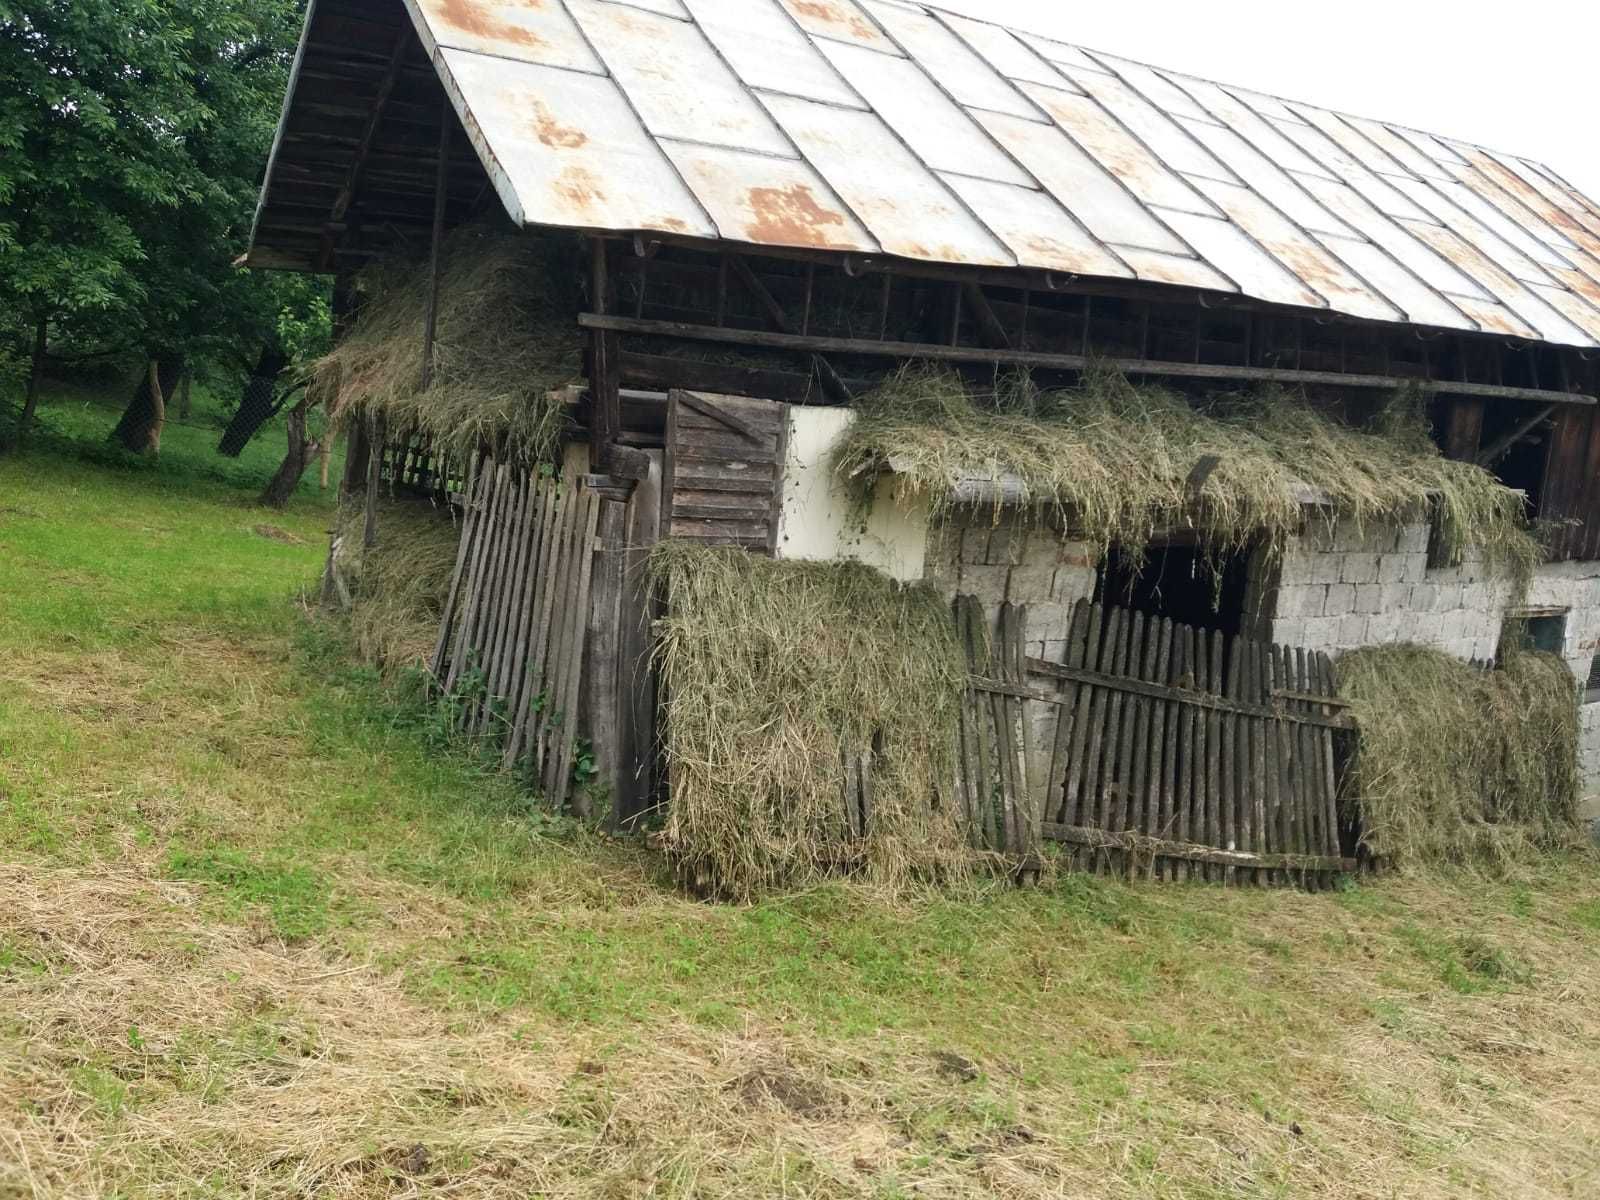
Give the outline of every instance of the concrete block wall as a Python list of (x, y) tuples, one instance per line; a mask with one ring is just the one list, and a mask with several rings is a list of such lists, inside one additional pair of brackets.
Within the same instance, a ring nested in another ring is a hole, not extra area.
[[(1429, 527), (1426, 523), (1359, 527), (1344, 521), (1333, 527), (1318, 526), (1291, 543), (1282, 560), (1268, 626), (1271, 640), (1325, 651), (1335, 656), (1365, 646), (1405, 643), (1431, 645), (1463, 659), (1489, 660), (1496, 656), (1508, 609), (1515, 603), (1567, 610), (1562, 653), (1580, 686), (1587, 680), (1593, 658), (1600, 650), (1600, 563), (1555, 563), (1538, 569), (1525, 601), (1518, 601), (1511, 584), (1486, 569), (1480, 557), (1469, 555), (1459, 567), (1428, 568)], [(1600, 703), (1584, 705), (1581, 711), (1580, 765), (1587, 793), (1600, 797)]]
[(1064, 540), (1060, 533), (1038, 522), (1021, 520), (1006, 512), (997, 523), (986, 510), (965, 525), (949, 522), (931, 533), (926, 559), (927, 581), (950, 595), (970, 594), (980, 598), (993, 621), (1002, 602), (1028, 605), (1028, 655), (1060, 661), (1064, 656), (1074, 604), (1093, 595), (1097, 579), (1098, 561), (1088, 544)]

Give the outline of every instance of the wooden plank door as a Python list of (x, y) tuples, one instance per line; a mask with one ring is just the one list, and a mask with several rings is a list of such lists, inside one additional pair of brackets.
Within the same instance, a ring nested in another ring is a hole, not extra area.
[(787, 406), (769, 401), (676, 390), (668, 394), (662, 536), (737, 547), (769, 555), (776, 551), (788, 425)]

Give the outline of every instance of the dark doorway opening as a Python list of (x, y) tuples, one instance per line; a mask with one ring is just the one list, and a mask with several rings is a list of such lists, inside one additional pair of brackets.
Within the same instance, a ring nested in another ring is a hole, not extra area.
[(1251, 552), (1244, 551), (1217, 559), (1197, 545), (1171, 543), (1150, 547), (1142, 563), (1120, 547), (1114, 546), (1104, 560), (1097, 587), (1096, 602), (1167, 618), (1186, 626), (1219, 630), (1232, 637), (1247, 630)]
[[(1523, 492), (1526, 498), (1527, 513), (1530, 520), (1537, 517), (1542, 511), (1551, 440), (1549, 424), (1541, 423), (1518, 439), (1498, 456), (1485, 465), (1505, 486)], [(1492, 447), (1516, 431), (1528, 415), (1508, 405), (1486, 411), (1481, 444), (1486, 447)]]

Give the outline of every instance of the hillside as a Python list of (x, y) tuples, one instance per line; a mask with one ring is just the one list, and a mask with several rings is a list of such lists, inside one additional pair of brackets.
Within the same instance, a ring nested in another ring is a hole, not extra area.
[(0, 1196), (923, 1197), (1580, 1197), (1600, 1194), (1600, 909), (1594, 860), (1569, 859), (1523, 880), (1383, 879), (1325, 895), (1138, 885), (1058, 874), (1034, 892), (996, 888), (893, 902), (845, 883), (744, 908), (700, 905), (676, 891), (649, 853), (544, 819), (502, 780), (438, 743), (428, 711), (388, 692), (348, 658), (341, 630), (308, 610), (333, 511), (310, 484), (286, 514), (264, 514), (242, 482), (90, 463), (43, 453), (0, 461), (0, 1137)]

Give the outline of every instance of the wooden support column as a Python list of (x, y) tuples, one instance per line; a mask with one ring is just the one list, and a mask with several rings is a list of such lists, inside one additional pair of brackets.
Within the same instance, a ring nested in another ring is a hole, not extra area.
[(627, 561), (628, 494), (632, 484), (596, 477), (608, 482), (594, 490), (602, 496), (595, 541), (596, 557), (591, 586), (583, 679), (583, 712), (581, 727), (586, 735), (597, 772), (591, 789), (574, 791), (572, 802), (573, 814), (582, 821), (594, 818), (591, 792), (597, 790), (615, 807), (622, 793), (623, 759), (622, 649), (623, 645), (622, 607)]
[[(601, 471), (607, 468), (611, 448), (621, 434), (620, 366), (619, 338), (614, 330), (595, 329), (590, 332), (589, 361), (589, 386), (591, 401), (590, 458), (592, 470)], [(591, 302), (597, 312), (607, 312), (609, 282), (606, 241), (595, 237), (591, 242), (590, 282)]]
[(1485, 401), (1480, 398), (1462, 398), (1451, 402), (1448, 413), (1444, 450), (1446, 457), (1458, 461), (1473, 462), (1477, 460), (1481, 443)]
[(447, 96), (442, 102), (430, 261), (429, 289), (424, 319), (423, 354), (421, 387), (424, 392), (431, 386), (434, 363), (443, 243), (447, 217), (449, 160), (454, 111)]
[(377, 544), (377, 521), (376, 506), (381, 483), (381, 474), (386, 442), (386, 419), (381, 413), (371, 419), (370, 447), (367, 457), (367, 471), (363, 543), (367, 549)]

